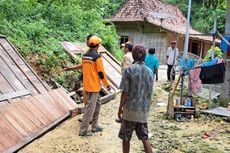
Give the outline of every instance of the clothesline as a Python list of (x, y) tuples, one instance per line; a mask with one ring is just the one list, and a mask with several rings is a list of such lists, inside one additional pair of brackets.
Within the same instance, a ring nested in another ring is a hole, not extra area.
[[(197, 66), (190, 68), (186, 68), (188, 69), (184, 68), (179, 70), (174, 71), (174, 72), (178, 72), (189, 71), (194, 69), (201, 68), (203, 66), (201, 65), (197, 65)], [(227, 60), (223, 59), (222, 63), (226, 63), (226, 61)], [(221, 63), (215, 63), (217, 64), (212, 64), (214, 65), (219, 64)], [(212, 66), (211, 64), (210, 66)]]

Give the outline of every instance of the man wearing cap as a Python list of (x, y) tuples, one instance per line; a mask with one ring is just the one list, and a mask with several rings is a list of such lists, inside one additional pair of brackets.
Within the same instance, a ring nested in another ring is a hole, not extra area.
[(133, 46), (131, 43), (132, 42), (126, 42), (123, 48), (125, 55), (124, 56), (124, 60), (121, 67), (122, 75), (124, 70), (124, 69), (132, 64), (133, 62), (132, 52)]
[[(167, 77), (168, 81), (175, 80), (175, 71), (173, 67), (174, 65), (175, 67), (175, 65), (177, 61), (176, 61), (179, 56), (179, 53), (178, 48), (175, 48), (176, 44), (176, 41), (172, 41), (171, 44), (171, 45), (167, 50), (166, 57), (166, 61), (168, 62), (166, 62), (168, 67), (167, 70)], [(172, 79), (171, 76), (171, 70), (172, 72)]]
[(102, 129), (98, 124), (98, 119), (101, 106), (100, 98), (99, 97), (99, 93), (101, 89), (101, 84), (100, 86), (101, 81), (110, 91), (111, 88), (108, 82), (107, 77), (105, 73), (102, 59), (98, 52), (99, 47), (102, 41), (99, 37), (95, 36), (91, 36), (88, 41), (88, 45), (90, 48), (88, 52), (84, 54), (82, 60), (82, 64), (73, 67), (69, 67), (65, 68), (66, 71), (73, 70), (78, 70), (82, 69), (83, 75), (83, 90), (86, 92), (88, 101), (88, 105), (86, 106), (81, 125), (80, 130), (79, 136), (88, 136), (92, 135), (91, 132), (88, 132), (88, 128), (90, 124), (91, 120), (92, 122), (92, 132), (98, 132), (102, 131)]
[(144, 63), (145, 58), (146, 54), (146, 48), (142, 45), (137, 45), (133, 47), (132, 55), (134, 60), (134, 64), (126, 68), (125, 68), (121, 83), (120, 84), (120, 88), (122, 92), (121, 97), (120, 104), (118, 112), (118, 118), (122, 118), (121, 127), (119, 133), (119, 138), (122, 138), (123, 153), (129, 153), (130, 147), (130, 142), (133, 132), (135, 131), (138, 138), (140, 140), (143, 142), (144, 148), (146, 153), (152, 153), (151, 145), (148, 139), (148, 124), (147, 126), (148, 113), (150, 109), (151, 98), (153, 86), (153, 74), (151, 70)]

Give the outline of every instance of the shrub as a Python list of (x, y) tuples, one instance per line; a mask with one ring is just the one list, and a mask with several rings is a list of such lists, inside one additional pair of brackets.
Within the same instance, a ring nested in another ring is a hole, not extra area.
[[(47, 81), (51, 78), (56, 78), (56, 80), (66, 88), (70, 89), (71, 85), (68, 79), (74, 76), (78, 81), (79, 74), (78, 72), (70, 73), (60, 71), (67, 65), (79, 64), (79, 60), (73, 61), (65, 52), (61, 46), (60, 43), (64, 41), (85, 41), (85, 37), (90, 33), (98, 34), (103, 40), (103, 45), (120, 60), (122, 56), (122, 52), (119, 48), (118, 43), (118, 37), (116, 33), (115, 28), (112, 24), (106, 24), (102, 17), (110, 15), (109, 13), (114, 12), (107, 7), (110, 6), (114, 9), (118, 7), (118, 3), (109, 3), (113, 0), (102, 0), (86, 1), (74, 0), (70, 1), (64, 0), (47, 1), (41, 0), (22, 0), (18, 1), (10, 0), (4, 1), (0, 1), (0, 18), (1, 22), (0, 27), (0, 33), (8, 37), (27, 61), (37, 70), (40, 76)], [(120, 5), (122, 0), (118, 0)], [(36, 55), (37, 58), (32, 58)]]

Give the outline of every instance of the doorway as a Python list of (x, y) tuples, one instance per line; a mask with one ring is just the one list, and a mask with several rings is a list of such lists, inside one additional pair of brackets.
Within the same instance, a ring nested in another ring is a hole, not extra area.
[(197, 42), (192, 42), (191, 52), (194, 54), (200, 56), (198, 54), (199, 46)]

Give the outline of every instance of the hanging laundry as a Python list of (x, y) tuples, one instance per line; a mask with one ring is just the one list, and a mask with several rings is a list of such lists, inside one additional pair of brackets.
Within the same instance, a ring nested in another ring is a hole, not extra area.
[[(186, 65), (186, 69), (190, 69), (194, 67), (196, 63), (195, 59), (188, 59)], [(184, 69), (184, 59), (181, 59), (179, 60), (180, 64), (180, 69)]]
[(202, 80), (202, 84), (213, 84), (224, 83), (225, 71), (226, 71), (225, 64), (226, 63), (219, 63), (221, 64), (216, 64), (211, 66), (201, 67), (200, 79)]
[(211, 66), (217, 64), (218, 60), (218, 58), (214, 58), (214, 59), (208, 61), (203, 63), (202, 65), (201, 63), (201, 67)]
[(223, 63), (225, 60), (223, 59), (218, 59), (217, 64)]
[(199, 67), (189, 70), (189, 92), (193, 94), (196, 93), (201, 92), (201, 84), (202, 82), (200, 78), (201, 69), (202, 68)]
[[(195, 59), (188, 59), (186, 64), (186, 68), (185, 69), (188, 70), (194, 67), (196, 63)], [(184, 59), (180, 59), (179, 63), (180, 61), (180, 69), (184, 69), (184, 63)], [(187, 71), (186, 70), (184, 74), (185, 76), (189, 75), (189, 72)]]
[[(223, 52), (227, 52), (229, 47), (228, 46), (226, 42), (222, 39), (221, 42), (220, 47)], [(228, 41), (230, 42), (230, 36), (225, 36), (224, 38)]]

